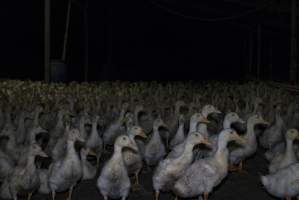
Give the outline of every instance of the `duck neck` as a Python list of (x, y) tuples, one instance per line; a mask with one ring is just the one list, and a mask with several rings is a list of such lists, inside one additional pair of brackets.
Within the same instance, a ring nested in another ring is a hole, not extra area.
[(29, 155), (27, 161), (26, 165), (26, 169), (32, 172), (34, 172), (36, 170), (35, 161), (35, 156), (33, 155)]
[(201, 133), (202, 133), (203, 136), (207, 138), (209, 137), (208, 131), (207, 128), (207, 124), (201, 123), (200, 123), (198, 127), (198, 131)]
[(191, 120), (190, 122), (190, 126), (189, 133), (194, 132), (197, 130), (197, 121)]
[(112, 156), (111, 159), (113, 161), (119, 162), (123, 164), (122, 151), (122, 147), (118, 146), (119, 145), (114, 145), (114, 151)]
[(223, 129), (227, 129), (231, 128), (231, 126), (232, 122), (230, 120), (226, 119), (224, 119), (223, 124)]
[(97, 122), (93, 122), (92, 125), (92, 133), (91, 131), (92, 137), (98, 136), (97, 127)]
[(73, 156), (77, 157), (77, 153), (74, 146), (75, 144), (75, 142), (73, 141), (67, 141), (67, 156)]
[(256, 139), (255, 133), (254, 130), (255, 124), (248, 122), (247, 123), (247, 130), (245, 136), (245, 138), (249, 140), (250, 141), (255, 141)]
[(182, 152), (181, 156), (178, 157), (178, 160), (183, 161), (187, 163), (191, 163), (193, 160), (193, 151), (194, 145), (189, 143), (186, 143), (184, 149), (183, 154)]
[(228, 167), (228, 152), (227, 145), (228, 141), (220, 138), (218, 138), (218, 145), (217, 150), (215, 155), (215, 159), (220, 163), (221, 163), (221, 165), (225, 167), (226, 170)]
[(293, 149), (293, 140), (289, 139), (286, 139), (286, 146), (285, 157), (289, 158), (293, 158), (297, 157), (295, 155), (295, 153)]

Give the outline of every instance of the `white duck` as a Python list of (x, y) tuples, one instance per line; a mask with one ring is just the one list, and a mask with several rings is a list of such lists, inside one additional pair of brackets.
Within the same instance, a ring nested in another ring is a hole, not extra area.
[(153, 131), (152, 136), (149, 141), (146, 145), (145, 148), (144, 157), (146, 162), (148, 166), (153, 166), (157, 164), (166, 154), (166, 148), (163, 142), (159, 132), (159, 128), (162, 127), (166, 127), (166, 125), (160, 117), (158, 117), (154, 122), (153, 127)]
[(293, 143), (295, 139), (299, 140), (299, 132), (295, 129), (289, 129), (285, 135), (286, 143), (286, 145), (285, 152), (280, 154), (278, 152), (275, 156), (271, 161), (269, 167), (269, 172), (272, 173), (273, 173), (279, 170), (297, 162), (297, 159), (293, 148)]
[(87, 155), (96, 156), (96, 152), (95, 152), (88, 148), (82, 148), (80, 151), (81, 164), (82, 168), (82, 180), (88, 180), (93, 179), (96, 175), (97, 171), (97, 167), (92, 165), (87, 159)]
[(243, 165), (243, 160), (253, 155), (257, 150), (257, 141), (255, 131), (255, 125), (260, 124), (264, 125), (268, 125), (269, 123), (264, 120), (261, 115), (257, 114), (254, 115), (250, 116), (247, 121), (247, 127), (245, 135), (242, 137), (245, 139), (246, 143), (239, 148), (232, 150), (230, 154), (229, 159), (231, 166), (231, 170), (235, 170), (236, 169), (232, 166), (237, 164), (239, 165), (237, 169), (238, 171), (242, 171)]
[(264, 132), (260, 137), (259, 139), (260, 145), (264, 148), (269, 149), (273, 148), (276, 144), (283, 140), (284, 122), (282, 118), (280, 113), (281, 111), (280, 105), (277, 105), (275, 109), (275, 123), (267, 128)]
[(204, 195), (204, 200), (207, 200), (209, 194), (213, 189), (216, 186), (227, 176), (228, 172), (228, 160), (229, 152), (227, 148), (228, 142), (232, 141), (236, 141), (237, 143), (244, 144), (245, 142), (234, 130), (230, 129), (225, 129), (220, 132), (218, 139), (218, 145), (217, 150), (214, 156), (208, 158), (202, 159), (196, 161), (187, 168), (185, 172), (175, 183), (172, 189), (174, 193), (178, 196), (186, 198)]
[(294, 197), (298, 196), (299, 194), (299, 163), (296, 163), (280, 170), (272, 174), (267, 175), (265, 176), (261, 176), (261, 181), (264, 186), (269, 193), (274, 196), (280, 198), (284, 198), (287, 200), (291, 200), (293, 196)]
[(24, 155), (27, 159), (25, 163), (22, 163), (17, 166), (16, 166), (10, 176), (8, 176), (2, 185), (0, 191), (2, 199), (3, 198), (11, 198), (15, 200), (17, 200), (17, 195), (20, 193), (24, 193), (22, 192), (28, 193), (28, 198), (26, 199), (30, 200), (32, 196), (33, 193), (38, 189), (40, 182), (35, 163), (35, 158), (36, 156), (47, 157), (47, 156), (37, 144), (33, 144), (29, 147), (27, 155)]
[(57, 160), (52, 163), (49, 169), (49, 177), (48, 182), (50, 190), (52, 195), (52, 199), (54, 200), (57, 192), (61, 192), (69, 189), (68, 200), (72, 200), (71, 199), (72, 192), (74, 187), (77, 183), (82, 177), (82, 168), (80, 159), (76, 151), (74, 146), (76, 141), (85, 142), (80, 133), (78, 129), (70, 129), (67, 127), (66, 129), (67, 133), (66, 152), (65, 156)]
[(105, 164), (97, 181), (97, 186), (104, 198), (104, 200), (108, 200), (108, 197), (115, 198), (120, 198), (123, 200), (127, 199), (131, 185), (130, 181), (124, 161), (122, 151), (125, 147), (129, 148), (138, 152), (138, 148), (134, 140), (130, 139), (129, 136), (124, 135), (120, 135), (115, 141), (114, 148), (114, 152), (112, 156)]
[[(139, 174), (143, 166), (142, 157), (139, 150), (139, 146), (138, 148), (138, 151), (133, 151), (129, 149), (127, 149), (123, 150), (123, 157), (125, 165), (128, 171), (129, 176), (132, 175), (136, 176), (135, 177), (135, 181), (133, 189), (137, 189), (139, 186)], [(139, 136), (145, 139), (147, 137), (143, 130), (140, 126), (132, 126), (128, 128), (127, 134), (132, 141), (133, 139), (136, 143), (137, 145), (137, 138), (135, 137)]]
[(91, 149), (95, 151), (96, 153), (97, 163), (97, 167), (99, 166), (99, 162), (102, 154), (103, 147), (103, 143), (102, 139), (99, 135), (97, 127), (98, 126), (99, 116), (96, 115), (93, 119), (92, 124), (92, 128), (91, 133), (86, 142), (86, 147)]
[(155, 170), (153, 177), (153, 185), (155, 193), (155, 200), (158, 200), (159, 198), (160, 191), (166, 191), (171, 189), (174, 182), (182, 175), (187, 167), (192, 163), (193, 159), (193, 150), (194, 146), (201, 143), (209, 145), (209, 143), (200, 133), (196, 132), (191, 132), (193, 133), (189, 133), (186, 139), (183, 152), (178, 157), (174, 158), (165, 158), (167, 159), (161, 161)]
[[(192, 115), (189, 124), (190, 122), (189, 132), (188, 134), (192, 133), (197, 131), (197, 127), (198, 123), (209, 123), (208, 119), (205, 117), (200, 113), (196, 113)], [(184, 150), (186, 140), (183, 140), (185, 141), (179, 144), (174, 147), (173, 148), (171, 152), (167, 155), (167, 158), (174, 158), (180, 156), (181, 154)]]

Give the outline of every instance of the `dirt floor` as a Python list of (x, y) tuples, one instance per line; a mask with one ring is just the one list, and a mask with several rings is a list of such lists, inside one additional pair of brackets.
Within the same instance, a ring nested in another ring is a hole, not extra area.
[[(257, 200), (259, 199), (264, 200), (268, 200), (275, 199), (268, 194), (262, 186), (259, 179), (260, 175), (267, 173), (267, 163), (263, 156), (263, 152), (259, 151), (255, 156), (245, 162), (245, 170), (249, 173), (230, 173), (226, 179), (210, 194), (210, 200)], [(96, 187), (96, 179), (89, 181), (83, 181), (79, 183), (73, 192), (73, 196), (72, 200), (102, 200), (103, 198), (100, 194)], [(141, 173), (140, 181), (143, 187), (140, 191), (136, 192), (131, 192), (129, 196), (128, 200), (153, 200), (154, 198), (152, 188), (152, 172), (148, 171), (147, 173)], [(50, 195), (43, 195), (35, 194), (32, 198), (32, 200), (49, 200), (51, 199)], [(160, 197), (161, 200), (173, 200), (174, 196), (170, 193), (163, 193)], [(61, 193), (57, 195), (57, 200), (66, 200), (67, 196), (67, 193)], [(27, 198), (19, 198), (23, 200)]]

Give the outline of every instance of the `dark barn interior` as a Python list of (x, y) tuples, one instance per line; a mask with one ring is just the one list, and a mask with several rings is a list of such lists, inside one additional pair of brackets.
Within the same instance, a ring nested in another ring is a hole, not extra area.
[(292, 199), (299, 198), (299, 102), (297, 34), (298, 22), (298, 4), (296, 0), (218, 0), (214, 1), (174, 0), (133, 0), (129, 1), (61, 0), (23, 1), (22, 0), (2, 1), (0, 8), (2, 28), (0, 32), (1, 47), (0, 74), (0, 199), (54, 200), (113, 199), (129, 200), (148, 199), (192, 199), (213, 200)]

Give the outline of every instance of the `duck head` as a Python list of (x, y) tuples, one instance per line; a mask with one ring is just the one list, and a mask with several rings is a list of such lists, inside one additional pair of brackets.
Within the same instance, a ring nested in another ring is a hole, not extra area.
[(37, 144), (32, 144), (30, 147), (30, 151), (31, 155), (43, 157), (45, 157), (45, 158), (49, 156), (42, 150), (42, 148)]
[(131, 138), (133, 139), (137, 136), (139, 136), (146, 139), (147, 137), (145, 133), (141, 127), (139, 126), (133, 126), (129, 128), (128, 132), (129, 136), (133, 136)]
[(209, 114), (215, 113), (217, 114), (221, 114), (221, 111), (220, 111), (215, 107), (212, 105), (208, 105), (210, 104), (206, 105), (202, 108), (202, 109), (201, 113), (207, 118)]
[(121, 148), (125, 148), (125, 147), (137, 152), (138, 150), (138, 148), (136, 142), (128, 136), (126, 135), (121, 135), (116, 139), (115, 144), (116, 146)]
[(219, 140), (221, 140), (229, 142), (233, 141), (241, 145), (242, 145), (246, 144), (246, 140), (240, 136), (239, 136), (235, 130), (231, 129), (225, 129), (221, 131), (219, 135)]
[(299, 140), (299, 133), (297, 129), (289, 129), (290, 130), (287, 130), (286, 134), (286, 138), (289, 140), (295, 141), (293, 140)]
[(197, 132), (193, 132), (189, 134), (187, 140), (188, 143), (195, 145), (199, 144), (203, 144), (209, 146), (211, 145), (210, 141), (201, 134), (202, 133)]
[(194, 122), (201, 123), (205, 123), (207, 124), (211, 122), (202, 114), (200, 113), (196, 113), (192, 115), (190, 121), (190, 123), (196, 123)]
[(85, 141), (85, 140), (82, 135), (81, 135), (79, 130), (74, 128), (75, 129), (71, 129), (67, 128), (68, 129), (70, 129), (66, 131), (68, 131), (68, 140), (73, 142), (77, 142), (76, 141), (84, 143)]
[(248, 120), (247, 123), (249, 123), (253, 125), (258, 124), (268, 126), (269, 124), (269, 122), (265, 121), (262, 116), (261, 114), (256, 114), (252, 115)]

